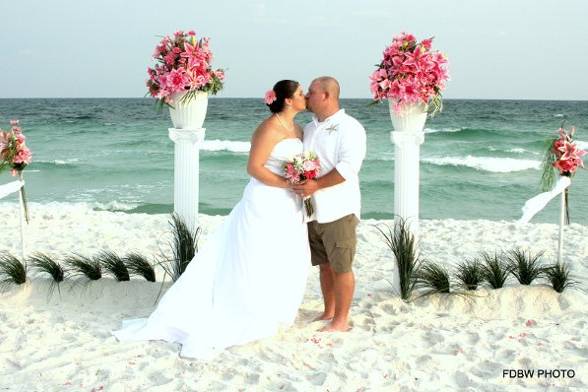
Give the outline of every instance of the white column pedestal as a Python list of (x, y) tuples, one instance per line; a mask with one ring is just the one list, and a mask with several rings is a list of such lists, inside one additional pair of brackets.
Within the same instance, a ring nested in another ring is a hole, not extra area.
[(200, 146), (205, 137), (205, 128), (193, 129), (183, 129), (169, 128), (168, 130), (170, 139), (175, 143), (174, 160), (174, 212), (178, 214), (185, 222), (190, 230), (194, 232), (198, 225), (199, 183), (199, 154)]
[(404, 219), (417, 240), (419, 231), (419, 205), (420, 163), (420, 146), (424, 141), (424, 132), (391, 131), (391, 140), (395, 146), (395, 163), (394, 186), (394, 206), (395, 220), (399, 218)]

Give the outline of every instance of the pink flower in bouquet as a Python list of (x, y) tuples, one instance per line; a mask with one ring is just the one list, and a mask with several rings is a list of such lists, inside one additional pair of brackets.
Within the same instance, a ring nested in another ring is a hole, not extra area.
[[(320, 171), (320, 162), (315, 153), (310, 151), (294, 156), (291, 161), (284, 163), (284, 173), (286, 178), (290, 183), (295, 184), (299, 183), (303, 181), (313, 179), (317, 177)], [(303, 201), (307, 216), (310, 217), (313, 213), (314, 209), (311, 202), (310, 197), (305, 197)]]
[(303, 168), (305, 172), (312, 172), (321, 167), (317, 167), (317, 162), (316, 162), (313, 160), (305, 160), (303, 164)]
[(298, 171), (295, 168), (293, 163), (286, 163), (285, 166), (285, 177), (292, 183), (299, 183), (300, 181), (300, 175)]
[(297, 183), (309, 179), (316, 178), (320, 170), (320, 162), (317, 156), (312, 152), (307, 152), (305, 153), (294, 156), (291, 161), (285, 163), (284, 168), (286, 178), (293, 179), (292, 183)]
[(394, 108), (398, 111), (408, 105), (421, 103), (425, 105), (433, 104), (433, 114), (441, 109), (441, 92), (445, 86), (445, 82), (448, 78), (447, 67), (447, 60), (443, 54), (431, 51), (433, 37), (426, 39), (419, 43), (413, 35), (404, 33), (394, 38), (391, 45), (384, 49), (382, 60), (370, 77), (370, 89), (373, 99), (377, 102), (388, 99), (394, 102)]

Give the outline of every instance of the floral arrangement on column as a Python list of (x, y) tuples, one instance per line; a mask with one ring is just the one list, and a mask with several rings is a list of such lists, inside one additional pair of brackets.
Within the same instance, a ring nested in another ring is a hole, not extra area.
[(205, 37), (197, 38), (195, 31), (178, 31), (172, 36), (165, 36), (156, 47), (152, 57), (156, 60), (156, 64), (153, 68), (148, 67), (147, 71), (149, 78), (146, 82), (149, 94), (156, 99), (159, 105), (173, 105), (174, 99), (179, 94), (186, 93), (180, 99), (186, 103), (193, 99), (197, 92), (206, 92), (214, 95), (222, 89), (224, 78), (224, 71), (220, 69), (213, 70), (211, 65), (213, 56), (209, 46), (209, 38)]
[(393, 38), (392, 44), (383, 50), (383, 58), (377, 68), (370, 76), (370, 87), (374, 102), (380, 102), (387, 99), (393, 102), (393, 108), (395, 112), (400, 112), (409, 105), (422, 104), (426, 106), (431, 116), (442, 110), (442, 92), (448, 79), (447, 58), (443, 53), (431, 49), (433, 38), (428, 38), (418, 42), (412, 34), (403, 33)]

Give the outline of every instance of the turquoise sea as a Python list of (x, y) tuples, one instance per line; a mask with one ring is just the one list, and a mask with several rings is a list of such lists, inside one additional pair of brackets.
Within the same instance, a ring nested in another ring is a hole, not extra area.
[[(47, 203), (53, 201), (72, 203), (85, 202), (97, 209), (124, 211), (130, 213), (167, 213), (173, 210), (173, 144), (167, 136), (167, 128), (171, 126), (168, 113), (155, 111), (152, 99), (0, 99), (0, 128), (8, 129), (10, 119), (19, 118), (35, 161), (26, 169), (27, 191), (30, 202)], [(539, 192), (540, 166), (547, 138), (554, 137), (563, 120), (567, 126), (576, 125), (579, 144), (588, 149), (588, 102), (557, 101), (445, 100), (444, 112), (427, 121), (425, 140), (421, 150), (421, 218), (516, 220), (525, 201)], [(240, 197), (248, 179), (246, 165), (249, 139), (256, 125), (269, 114), (261, 99), (210, 98), (206, 123), (206, 141), (201, 154), (200, 191), (200, 212), (208, 214), (227, 214)], [(394, 147), (390, 141), (391, 124), (387, 105), (368, 106), (368, 99), (343, 99), (342, 106), (365, 126), (368, 137), (368, 154), (360, 174), (364, 218), (389, 218), (393, 215), (394, 173)], [(570, 196), (572, 222), (588, 225), (588, 173), (581, 169), (573, 180)], [(558, 202), (553, 202), (532, 221), (557, 223)], [(302, 124), (310, 120), (310, 113), (302, 113), (296, 119)], [(10, 182), (10, 174), (2, 173), (0, 183)]]

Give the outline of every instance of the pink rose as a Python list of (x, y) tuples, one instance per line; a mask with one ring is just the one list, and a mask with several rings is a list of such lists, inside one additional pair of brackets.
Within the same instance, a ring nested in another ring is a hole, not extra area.
[(268, 90), (265, 94), (264, 99), (264, 103), (265, 101), (266, 105), (271, 105), (277, 98), (275, 93), (273, 89), (272, 90)]

